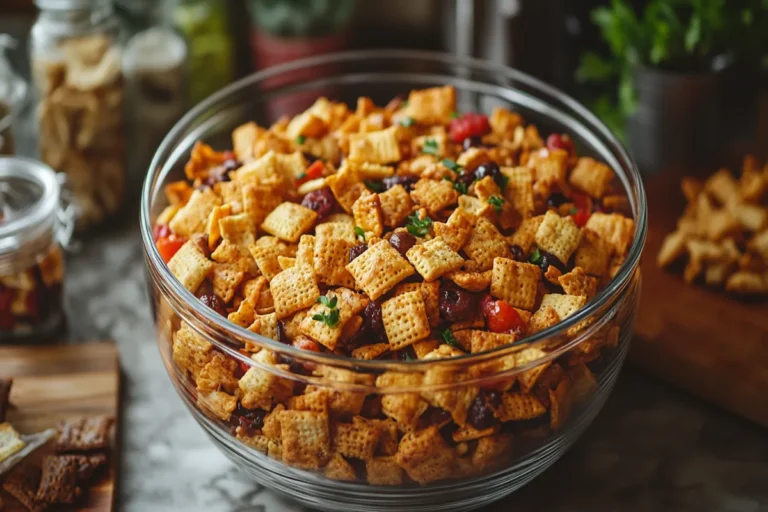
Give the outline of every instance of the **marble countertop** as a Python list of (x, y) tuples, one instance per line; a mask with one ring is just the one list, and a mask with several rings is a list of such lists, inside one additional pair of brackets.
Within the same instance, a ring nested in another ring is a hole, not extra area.
[[(614, 511), (749, 512), (768, 511), (768, 431), (683, 393), (670, 388), (631, 368), (625, 368), (615, 391), (593, 425), (561, 460), (528, 486), (498, 504), (487, 508), (487, 512), (516, 511), (589, 512)], [(193, 420), (176, 395), (163, 368), (156, 345), (145, 284), (142, 250), (135, 213), (127, 213), (119, 229), (88, 239), (79, 253), (68, 259), (66, 294), (71, 336), (74, 340), (113, 339), (118, 343), (123, 373), (122, 458), (119, 509), (134, 512), (227, 512), (231, 511), (296, 512), (304, 509), (249, 481), (216, 449)]]

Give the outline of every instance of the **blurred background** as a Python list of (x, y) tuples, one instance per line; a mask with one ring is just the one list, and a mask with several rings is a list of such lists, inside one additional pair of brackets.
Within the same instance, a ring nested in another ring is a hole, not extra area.
[[(126, 81), (136, 89), (127, 99), (140, 104), (128, 126), (153, 125), (139, 160), (145, 161), (162, 133), (186, 109), (233, 80), (265, 67), (314, 54), (341, 50), (384, 47), (413, 48), (469, 55), (518, 68), (568, 92), (591, 107), (628, 145), (643, 171), (648, 174), (672, 167), (712, 166), (732, 155), (754, 152), (765, 158), (768, 139), (768, 0), (389, 0), (385, 2), (341, 0), (112, 0), (113, 13), (118, 21)], [(0, 5), (0, 33), (10, 34), (17, 42), (16, 48), (6, 50), (13, 70), (24, 81), (30, 80), (29, 33), (46, 2), (29, 0), (1, 0)], [(9, 81), (7, 69), (0, 62), (0, 80)], [(17, 97), (7, 101), (22, 110)], [(33, 151), (21, 144), (21, 152)]]

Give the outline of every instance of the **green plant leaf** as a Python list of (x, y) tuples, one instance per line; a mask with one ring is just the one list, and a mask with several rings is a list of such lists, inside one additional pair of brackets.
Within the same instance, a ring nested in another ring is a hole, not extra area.
[(493, 196), (489, 197), (486, 201), (489, 205), (490, 204), (497, 213), (501, 212), (504, 203), (504, 199), (498, 196)]
[(436, 140), (429, 138), (424, 141), (424, 143), (422, 148), (422, 152), (426, 154), (436, 155), (438, 151), (439, 146)]
[(364, 242), (366, 238), (365, 233), (365, 232), (362, 228), (358, 226), (354, 226), (354, 231), (357, 237), (360, 237)]
[(443, 165), (449, 169), (450, 170), (456, 173), (460, 173), (463, 167), (453, 160), (448, 158), (446, 158), (442, 160)]
[(462, 349), (461, 345), (457, 341), (450, 328), (446, 328), (441, 334), (442, 340), (449, 345), (457, 348)]
[(412, 235), (419, 237), (423, 237), (427, 235), (432, 222), (431, 218), (427, 217), (423, 219), (419, 219), (418, 215), (415, 213), (408, 217), (408, 223), (406, 226), (407, 231)]
[(384, 191), (384, 186), (382, 182), (373, 180), (364, 180), (364, 183), (369, 190), (379, 193)]
[(305, 136), (302, 135), (298, 135), (295, 140), (296, 144), (300, 145), (304, 144), (306, 140)]
[(542, 258), (541, 252), (540, 251), (538, 247), (536, 247), (536, 248), (529, 258), (529, 262), (537, 265), (541, 262)]
[(702, 37), (702, 23), (701, 18), (694, 14), (690, 22), (688, 29), (685, 34), (685, 48), (688, 53), (694, 53), (694, 52)]
[(582, 56), (580, 64), (576, 71), (576, 78), (579, 82), (600, 81), (608, 80), (617, 74), (617, 68), (614, 62), (603, 58), (593, 52), (587, 52)]
[(414, 125), (414, 121), (412, 117), (407, 117), (405, 118), (400, 120), (398, 123), (404, 127), (410, 127)]

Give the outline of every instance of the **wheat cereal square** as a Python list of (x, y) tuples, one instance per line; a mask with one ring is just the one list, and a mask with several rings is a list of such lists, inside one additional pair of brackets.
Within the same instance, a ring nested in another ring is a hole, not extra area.
[(494, 257), (510, 258), (511, 254), (507, 240), (499, 232), (492, 222), (484, 218), (479, 218), (476, 223), (463, 249), (467, 256), (477, 264), (475, 271), (483, 271), (490, 270), (493, 266)]
[(411, 198), (419, 205), (425, 208), (431, 216), (436, 216), (443, 210), (457, 203), (459, 195), (451, 182), (444, 180), (437, 181), (428, 179), (421, 179), (415, 184), (411, 193)]
[(389, 342), (393, 350), (398, 350), (416, 342), (427, 338), (430, 334), (430, 326), (423, 298), (420, 291), (412, 291), (392, 298), (382, 303), (382, 319)]
[(442, 86), (419, 90), (414, 90), (409, 93), (408, 101), (405, 111), (406, 115), (415, 121), (420, 124), (446, 124), (450, 122), (453, 113), (456, 107), (456, 95), (454, 87), (450, 86)]
[(240, 284), (245, 276), (245, 272), (239, 269), (237, 265), (230, 263), (213, 263), (212, 280), (214, 294), (220, 298), (225, 303), (229, 303), (232, 299)]
[(511, 203), (523, 219), (531, 217), (535, 211), (535, 202), (533, 186), (534, 179), (533, 172), (529, 167), (501, 167), (502, 174), (508, 178), (507, 186), (504, 192), (505, 199)]
[(553, 294), (545, 294), (542, 299), (541, 307), (549, 306), (553, 308), (556, 312), (561, 321), (565, 319), (577, 311), (586, 304), (587, 297), (582, 295), (577, 296), (573, 295)]
[(252, 332), (271, 339), (279, 341), (278, 325), (278, 321), (276, 313), (268, 313), (270, 314), (258, 315), (258, 314), (254, 316), (254, 320), (247, 329)]
[(402, 484), (403, 480), (403, 471), (393, 456), (381, 456), (366, 461), (366, 474), (367, 482), (372, 485), (383, 486), (397, 486)]
[(347, 423), (335, 423), (333, 431), (333, 446), (335, 450), (343, 456), (364, 460), (368, 460), (372, 459), (379, 441), (380, 431), (374, 422), (356, 415), (351, 424)]
[(349, 250), (354, 244), (340, 238), (331, 238), (317, 235), (315, 240), (313, 260), (314, 264), (315, 273), (319, 282), (329, 286), (343, 286), (349, 288), (355, 288), (355, 280), (346, 267), (349, 262)]
[(455, 470), (455, 455), (453, 451), (445, 442), (436, 426), (432, 426), (421, 431), (405, 433), (399, 445), (398, 451), (395, 457), (398, 463), (408, 474), (410, 478), (421, 484), (425, 484), (452, 477)]
[(282, 202), (282, 196), (270, 188), (248, 184), (242, 187), (242, 204), (243, 212), (250, 217), (253, 226), (261, 226), (269, 213), (279, 206)]
[(283, 319), (298, 311), (312, 306), (320, 295), (313, 268), (305, 264), (298, 264), (281, 272), (274, 277), (269, 285), (272, 295), (277, 319)]
[(330, 457), (330, 435), (327, 415), (310, 411), (300, 411), (286, 410), (281, 412), (280, 418), (282, 453), (283, 460), (286, 464), (303, 469), (320, 469), (325, 465)]
[(211, 391), (207, 392), (201, 391), (197, 391), (197, 405), (207, 416), (219, 419), (225, 421), (229, 421), (232, 413), (235, 409), (237, 405), (237, 397), (221, 391)]
[(354, 278), (358, 287), (364, 291), (372, 300), (376, 300), (408, 276), (413, 275), (415, 271), (405, 258), (384, 239), (376, 243), (346, 266), (347, 269)]
[(531, 311), (535, 303), (538, 283), (541, 277), (541, 270), (538, 266), (528, 263), (519, 262), (506, 258), (495, 258), (493, 262), (493, 271), (490, 289), (492, 296), (503, 300), (513, 307)]
[[(232, 214), (232, 208), (230, 204), (225, 204), (223, 205), (214, 207), (208, 218), (205, 231), (208, 238), (208, 244), (209, 250), (214, 250), (218, 243), (221, 237), (219, 226), (219, 220)], [(160, 220), (158, 218), (158, 224), (161, 224)]]
[(393, 126), (387, 129), (363, 134), (351, 134), (349, 142), (349, 153), (348, 158), (354, 162), (365, 162), (381, 164), (386, 164), (399, 161), (401, 158), (401, 154), (397, 137), (397, 126)]
[(588, 229), (593, 231), (608, 244), (611, 249), (613, 255), (624, 256), (630, 243), (634, 235), (634, 220), (617, 213), (612, 213), (608, 214), (600, 212), (595, 212), (590, 217), (585, 226)]
[(351, 352), (352, 357), (356, 359), (367, 360), (373, 360), (389, 352), (391, 347), (388, 343), (375, 343), (377, 344), (366, 345), (353, 349)]
[(585, 226), (583, 230), (582, 238), (576, 252), (574, 260), (575, 265), (584, 269), (587, 274), (598, 277), (602, 277), (608, 273), (608, 267), (612, 252), (611, 247), (601, 235)]
[(282, 271), (278, 261), (278, 256), (289, 256), (291, 251), (287, 245), (276, 237), (266, 236), (258, 239), (256, 243), (250, 246), (249, 250), (260, 272), (269, 280), (273, 278)]
[(184, 287), (194, 294), (201, 284), (212, 271), (214, 266), (213, 262), (207, 259), (196, 239), (190, 239), (178, 250), (168, 263), (168, 268)]
[(187, 203), (178, 210), (169, 224), (170, 230), (175, 234), (180, 236), (189, 237), (193, 235), (204, 231), (209, 217), (214, 208), (221, 205), (221, 201), (218, 195), (209, 188), (193, 191)]
[(544, 216), (544, 218), (536, 232), (535, 237), (535, 241), (539, 248), (550, 253), (559, 259), (563, 264), (567, 264), (572, 254), (578, 247), (581, 236), (581, 230), (570, 217), (561, 217), (550, 209)]
[(569, 177), (569, 183), (573, 186), (589, 194), (591, 197), (599, 199), (603, 197), (608, 189), (614, 177), (612, 169), (605, 164), (597, 161), (589, 157), (580, 157), (577, 162)]
[(225, 217), (219, 220), (219, 230), (221, 238), (226, 242), (238, 248), (241, 253), (247, 254), (249, 246), (255, 243), (255, 228), (248, 215), (244, 213)]
[(361, 197), (353, 204), (352, 211), (356, 225), (361, 228), (364, 232), (371, 233), (376, 236), (381, 236), (384, 230), (383, 217), (379, 195), (377, 194), (368, 194)]
[(504, 139), (512, 138), (516, 128), (522, 126), (524, 121), (522, 116), (518, 113), (510, 111), (502, 107), (495, 107), (492, 112), (489, 120), (493, 133)]
[(463, 265), (464, 261), (459, 254), (452, 250), (442, 238), (438, 237), (424, 243), (415, 245), (407, 251), (406, 256), (413, 266), (422, 276), (426, 282), (432, 282), (447, 273), (457, 270)]
[(264, 368), (274, 367), (278, 366), (277, 356), (271, 351), (264, 349), (251, 357), (257, 364), (248, 369), (238, 382), (240, 400), (243, 407), (250, 409), (263, 409), (269, 412), (278, 402), (287, 402), (293, 394), (294, 384), (292, 380), (277, 376), (273, 370)]
[(391, 228), (399, 226), (408, 216), (412, 212), (413, 204), (409, 194), (402, 185), (396, 185), (388, 190), (379, 194), (380, 206), (382, 211), (383, 221), (385, 226)]
[(338, 453), (334, 453), (325, 467), (323, 473), (325, 477), (333, 480), (346, 481), (355, 481), (357, 477), (355, 469), (343, 456)]
[(546, 413), (546, 408), (534, 395), (518, 392), (507, 392), (502, 395), (501, 404), (496, 410), (495, 414), (498, 419), (503, 422), (527, 420), (536, 418)]
[(470, 425), (466, 425), (453, 431), (452, 438), (455, 443), (459, 443), (472, 441), (498, 433), (500, 426), (497, 424), (487, 428), (479, 430)]
[(586, 296), (588, 300), (594, 297), (597, 291), (597, 279), (586, 274), (582, 268), (577, 266), (573, 268), (570, 272), (559, 277), (558, 281), (567, 295)]
[(351, 244), (357, 244), (357, 237), (354, 228), (354, 224), (346, 222), (324, 222), (316, 226), (315, 233), (316, 242), (323, 238), (329, 239), (334, 238), (341, 239)]
[(408, 374), (392, 372), (387, 372), (376, 378), (376, 386), (380, 388), (392, 388), (393, 392), (383, 393), (381, 404), (383, 413), (396, 422), (400, 430), (409, 431), (414, 429), (419, 418), (427, 409), (429, 405), (426, 401), (422, 399), (419, 393), (397, 391), (408, 388), (417, 388), (423, 383), (423, 376), (419, 374)]
[(297, 204), (289, 202), (283, 202), (271, 212), (267, 216), (261, 226), (264, 231), (283, 240), (291, 242), (297, 242), (302, 234), (305, 234), (313, 225), (317, 217), (317, 213), (313, 210)]
[(314, 267), (314, 253), (315, 237), (312, 235), (302, 235), (300, 238), (296, 255), (296, 264), (306, 264)]
[(400, 295), (412, 291), (418, 291), (422, 294), (428, 318), (432, 327), (436, 327), (440, 323), (439, 302), (440, 281), (433, 281), (435, 282), (405, 283), (398, 285), (395, 289), (394, 296)]

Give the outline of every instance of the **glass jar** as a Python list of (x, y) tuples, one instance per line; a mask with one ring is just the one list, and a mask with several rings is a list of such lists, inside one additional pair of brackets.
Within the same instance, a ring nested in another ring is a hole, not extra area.
[(67, 244), (73, 228), (73, 218), (68, 215), (72, 210), (61, 210), (59, 182), (53, 170), (41, 163), (31, 159), (19, 157), (0, 157), (0, 341), (15, 341), (21, 339), (39, 340), (60, 338), (65, 324), (62, 306), (62, 288), (64, 277), (64, 266), (61, 246)]
[(14, 125), (25, 99), (27, 90), (27, 84), (21, 77), (14, 72), (6, 56), (5, 51), (16, 47), (16, 41), (6, 34), (0, 34), (0, 155), (12, 155), (15, 151), (13, 132)]
[(122, 54), (118, 39), (119, 25), (109, 0), (35, 0), (40, 12), (31, 32), (30, 55), (34, 81), (38, 94), (37, 116), (41, 158), (53, 168), (65, 173), (78, 208), (77, 230), (82, 230), (101, 223), (120, 208), (124, 193), (126, 148), (124, 114), (124, 83), (122, 69)]

